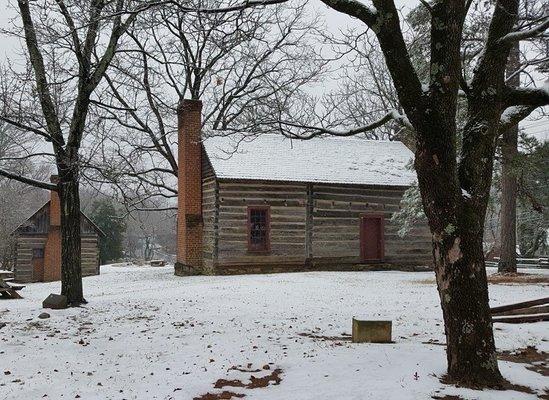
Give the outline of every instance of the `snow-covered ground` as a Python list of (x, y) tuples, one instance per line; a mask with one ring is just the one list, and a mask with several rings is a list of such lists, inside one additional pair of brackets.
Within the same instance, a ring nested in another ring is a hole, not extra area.
[[(59, 292), (59, 283), (30, 284), (21, 293), (26, 299), (0, 301), (0, 332), (0, 399), (189, 399), (225, 390), (263, 400), (429, 399), (434, 395), (458, 394), (466, 399), (536, 399), (536, 395), (515, 392), (475, 391), (442, 385), (438, 379), (445, 371), (444, 346), (424, 342), (445, 341), (435, 285), (425, 283), (432, 273), (374, 272), (326, 272), (217, 277), (174, 277), (172, 268), (105, 266), (100, 276), (84, 279), (85, 291), (89, 304), (80, 308), (49, 312), (52, 318), (40, 320), (41, 302), (50, 292)], [(308, 333), (324, 336), (340, 336), (351, 331), (352, 316), (393, 319), (394, 344), (353, 344), (345, 340), (323, 340), (299, 334)], [(549, 351), (549, 322), (516, 326), (500, 324), (495, 328), (498, 349), (508, 350), (534, 345), (541, 350)], [(548, 286), (524, 286), (492, 285), (489, 292), (492, 305), (548, 296)], [(502, 373), (514, 383), (527, 385), (541, 393), (548, 384), (548, 378), (526, 369), (524, 364), (500, 362)], [(281, 384), (256, 389), (236, 388), (213, 389), (213, 385), (220, 378), (247, 381), (251, 375), (258, 377), (269, 375), (276, 368), (282, 369)], [(238, 372), (233, 366), (262, 370), (258, 372)], [(261, 368), (270, 364), (269, 371)]]

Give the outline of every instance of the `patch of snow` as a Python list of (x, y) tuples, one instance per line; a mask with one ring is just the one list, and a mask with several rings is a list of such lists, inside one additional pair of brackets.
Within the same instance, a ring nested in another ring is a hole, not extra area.
[(542, 90), (546, 93), (547, 96), (549, 96), (549, 79), (546, 79), (543, 84), (542, 86)]
[(470, 193), (465, 189), (461, 188), (462, 196), (467, 199), (470, 199), (472, 197)]
[[(538, 396), (510, 391), (476, 391), (444, 385), (437, 379), (445, 373), (444, 331), (438, 296), (432, 273), (379, 272), (318, 272), (262, 275), (174, 277), (173, 267), (123, 266), (102, 266), (102, 275), (84, 279), (85, 293), (89, 303), (83, 307), (49, 312), (52, 318), (39, 320), (41, 301), (50, 293), (59, 291), (59, 282), (29, 284), (21, 293), (25, 299), (0, 301), (0, 322), (7, 324), (0, 331), (0, 399), (76, 398), (91, 399), (191, 399), (207, 393), (218, 393), (223, 390), (212, 386), (219, 378), (248, 380), (250, 375), (263, 376), (269, 372), (247, 373), (231, 370), (231, 366), (252, 364), (254, 368), (269, 364), (282, 369), (282, 383), (261, 389), (225, 388), (255, 400), (356, 400), (407, 400), (430, 399), (432, 395), (459, 395), (468, 399), (492, 400), (534, 399)], [(353, 314), (374, 319), (393, 318), (393, 344), (354, 344), (348, 341), (320, 340), (299, 333), (334, 336), (350, 333)], [(549, 351), (549, 322), (519, 325), (496, 324), (495, 336), (498, 349), (509, 350), (534, 345), (544, 351)], [(498, 305), (547, 296), (544, 286), (490, 285), (490, 303)], [(546, 377), (527, 370), (523, 364), (499, 362), (503, 375), (514, 383), (527, 385), (540, 392), (547, 383)]]

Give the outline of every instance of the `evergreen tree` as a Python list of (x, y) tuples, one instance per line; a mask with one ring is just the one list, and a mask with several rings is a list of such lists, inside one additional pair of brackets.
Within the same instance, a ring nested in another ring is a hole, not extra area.
[(123, 218), (118, 212), (111, 201), (107, 199), (95, 201), (92, 207), (91, 218), (98, 227), (105, 233), (105, 237), (100, 239), (100, 257), (101, 263), (105, 263), (111, 261), (119, 259), (123, 256), (123, 237), (126, 230), (126, 224)]
[(519, 156), (517, 168), (519, 196), (518, 209), (518, 244), (521, 254), (526, 257), (532, 257), (540, 255), (546, 255), (549, 250), (548, 242), (549, 218), (547, 207), (549, 203), (549, 142), (539, 142), (534, 138), (523, 135), (521, 142), (522, 151)]

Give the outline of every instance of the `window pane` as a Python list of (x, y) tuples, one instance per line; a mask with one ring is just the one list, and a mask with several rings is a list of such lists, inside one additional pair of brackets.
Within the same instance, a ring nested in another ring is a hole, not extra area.
[(44, 256), (44, 250), (41, 248), (34, 248), (33, 251), (33, 258), (43, 258)]
[(251, 208), (249, 213), (250, 235), (249, 242), (250, 240), (250, 248), (253, 250), (266, 250), (268, 247), (268, 210), (264, 209), (255, 209)]

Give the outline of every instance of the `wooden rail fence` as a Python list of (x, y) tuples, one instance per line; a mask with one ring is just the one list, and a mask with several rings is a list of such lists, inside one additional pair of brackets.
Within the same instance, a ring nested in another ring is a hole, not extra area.
[(544, 321), (549, 321), (549, 297), (500, 306), (491, 308), (492, 320), (493, 323), (528, 323)]

